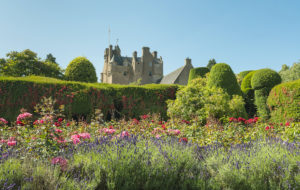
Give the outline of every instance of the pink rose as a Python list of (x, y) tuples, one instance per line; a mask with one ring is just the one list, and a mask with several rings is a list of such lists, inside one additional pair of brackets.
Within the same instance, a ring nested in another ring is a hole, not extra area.
[(7, 144), (9, 146), (15, 146), (16, 145), (16, 141), (8, 141)]

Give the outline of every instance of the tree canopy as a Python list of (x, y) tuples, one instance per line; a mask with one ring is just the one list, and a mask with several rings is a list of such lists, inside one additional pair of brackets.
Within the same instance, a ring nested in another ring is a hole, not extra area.
[(13, 51), (12, 51), (6, 54), (7, 58), (8, 59), (1, 59), (0, 62), (0, 71), (1, 75), (8, 76), (13, 76), (18, 77), (34, 75), (39, 76), (43, 76), (57, 78), (63, 78), (63, 71), (58, 65), (55, 61), (55, 58), (50, 54), (48, 54), (46, 59), (45, 61), (38, 58), (36, 53), (28, 49), (25, 50), (21, 52)]

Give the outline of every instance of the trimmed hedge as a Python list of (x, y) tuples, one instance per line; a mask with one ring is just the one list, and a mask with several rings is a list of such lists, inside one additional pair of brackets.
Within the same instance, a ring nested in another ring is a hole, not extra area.
[(255, 104), (257, 108), (258, 115), (262, 118), (265, 119), (269, 119), (270, 115), (270, 111), (267, 105), (267, 100), (269, 93), (274, 86), (281, 83), (281, 78), (279, 74), (277, 72), (270, 69), (260, 69), (253, 74), (251, 81), (251, 86), (255, 91)]
[(222, 89), (232, 97), (234, 95), (238, 95), (242, 96), (242, 93), (240, 87), (238, 83), (235, 75), (232, 70), (230, 66), (224, 63), (219, 63), (215, 65), (214, 65), (211, 70), (210, 73), (208, 80), (208, 85), (209, 87), (213, 87), (213, 86), (222, 88)]
[(166, 112), (167, 108), (165, 103), (167, 99), (175, 99), (175, 94), (179, 86), (177, 85), (162, 85), (152, 84), (140, 86), (130, 85), (101, 84), (97, 83), (86, 83), (65, 81), (44, 77), (32, 77), (0, 77), (0, 116), (10, 121), (15, 121), (17, 116), (20, 112), (20, 108), (24, 108), (30, 112), (33, 113), (35, 105), (40, 102), (42, 97), (52, 97), (57, 100), (57, 105), (65, 105), (66, 113), (71, 117), (86, 117), (88, 121), (96, 108), (102, 111), (105, 119), (110, 119), (111, 115), (115, 115), (116, 117), (137, 118), (141, 115), (149, 113), (160, 113), (163, 118), (166, 118)]
[(206, 73), (208, 73), (210, 70), (206, 67), (197, 67), (199, 68), (194, 68), (190, 70), (189, 75), (188, 83), (192, 82), (190, 81), (192, 80), (199, 77), (204, 77)]
[(296, 121), (300, 121), (300, 78), (299, 80), (283, 83), (276, 86), (272, 89), (267, 100), (267, 105), (268, 105), (271, 112), (270, 114), (271, 116), (271, 120), (275, 121), (275, 122)]

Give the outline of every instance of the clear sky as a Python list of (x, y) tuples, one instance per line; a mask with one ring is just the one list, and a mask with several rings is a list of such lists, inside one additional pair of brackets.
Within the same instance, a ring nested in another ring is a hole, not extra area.
[(179, 0), (73, 0), (0, 0), (0, 57), (5, 57), (6, 53), (14, 50), (19, 51), (30, 49), (38, 54), (43, 60), (48, 53), (53, 53), (62, 68), (66, 68), (69, 62), (77, 56), (85, 56), (95, 65), (99, 81), (103, 65), (104, 50), (108, 45), (108, 29), (111, 28), (111, 42), (114, 46), (118, 38), (122, 55), (131, 56), (133, 51), (137, 50), (139, 57), (141, 53), (141, 47), (146, 46), (150, 47), (150, 51), (158, 50), (158, 56), (162, 56), (164, 63), (164, 76), (183, 65), (185, 57), (191, 57), (194, 67), (205, 66), (210, 58), (215, 58), (217, 62), (224, 62), (230, 65), (235, 73), (245, 70), (265, 68), (269, 68), (279, 71), (282, 64), (291, 65), (300, 59), (300, 0)]

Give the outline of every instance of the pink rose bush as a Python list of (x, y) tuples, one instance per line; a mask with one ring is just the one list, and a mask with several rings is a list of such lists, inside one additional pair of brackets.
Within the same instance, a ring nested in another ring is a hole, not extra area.
[(17, 118), (17, 121), (22, 121), (28, 119), (32, 117), (32, 114), (27, 112), (24, 113), (20, 114), (19, 114)]
[(4, 118), (0, 118), (0, 126), (3, 125), (9, 124), (8, 123)]

